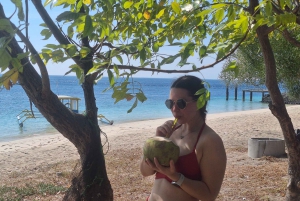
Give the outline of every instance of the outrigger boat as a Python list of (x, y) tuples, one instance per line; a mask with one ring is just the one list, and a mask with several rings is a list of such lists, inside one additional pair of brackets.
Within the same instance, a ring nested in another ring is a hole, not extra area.
[[(76, 113), (79, 113), (79, 104), (80, 98), (76, 97), (69, 96), (63, 95), (58, 95), (58, 99), (67, 107), (71, 110)], [(36, 114), (29, 110), (25, 109), (17, 115), (17, 117), (18, 123), (20, 127), (23, 127), (23, 123), (28, 119), (37, 118), (42, 118), (43, 116), (39, 113)], [(98, 120), (102, 122), (107, 124), (111, 125), (115, 122), (112, 120), (108, 120), (104, 115), (100, 114), (96, 117), (98, 117)]]

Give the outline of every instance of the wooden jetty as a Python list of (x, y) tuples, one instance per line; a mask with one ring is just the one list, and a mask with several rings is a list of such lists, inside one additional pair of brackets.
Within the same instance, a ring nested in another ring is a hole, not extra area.
[(250, 101), (252, 101), (252, 97), (254, 92), (257, 92), (262, 93), (262, 101), (265, 94), (266, 93), (268, 93), (268, 90), (256, 89), (245, 89), (241, 91), (243, 91), (243, 102), (245, 99), (245, 93), (248, 92), (250, 93)]

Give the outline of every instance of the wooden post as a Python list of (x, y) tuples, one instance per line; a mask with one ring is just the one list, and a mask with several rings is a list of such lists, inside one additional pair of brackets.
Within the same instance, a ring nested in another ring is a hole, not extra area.
[(237, 86), (235, 86), (235, 100), (237, 100)]
[(245, 101), (245, 90), (243, 90), (243, 101)]
[(252, 93), (254, 92), (250, 91), (250, 101), (252, 101)]
[(229, 94), (229, 89), (227, 85), (226, 87), (226, 100), (228, 100)]

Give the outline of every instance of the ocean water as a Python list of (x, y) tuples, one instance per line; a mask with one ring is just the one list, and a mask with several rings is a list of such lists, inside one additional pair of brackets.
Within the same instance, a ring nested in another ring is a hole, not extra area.
[[(108, 120), (113, 120), (115, 124), (126, 122), (137, 121), (161, 118), (173, 118), (171, 112), (165, 107), (164, 102), (168, 97), (170, 86), (174, 79), (168, 78), (134, 78), (134, 86), (137, 88), (141, 87), (148, 99), (143, 103), (139, 102), (137, 107), (130, 113), (126, 113), (131, 107), (134, 101), (121, 101), (115, 104), (112, 95), (112, 90), (104, 91), (109, 85), (108, 78), (103, 78), (95, 87), (95, 93), (98, 110), (98, 114), (103, 114)], [(30, 109), (30, 101), (20, 85), (14, 85), (10, 91), (4, 89), (0, 91), (0, 141), (6, 141), (34, 135), (42, 135), (42, 134), (56, 131), (40, 114), (39, 116), (37, 109), (33, 106), (36, 116), (42, 118), (30, 119), (26, 119), (22, 128), (19, 128), (17, 116), (25, 109)], [(248, 86), (239, 86), (237, 100), (234, 99), (234, 89), (230, 88), (228, 101), (225, 100), (226, 88), (224, 84), (221, 80), (206, 80), (210, 85), (211, 98), (208, 104), (207, 109), (208, 113), (218, 113), (268, 108), (267, 104), (261, 102), (261, 93), (253, 93), (253, 99), (251, 102), (249, 93), (246, 93), (246, 100), (242, 101), (242, 89), (252, 88)], [(58, 95), (62, 95), (75, 96), (80, 98), (79, 107), (79, 112), (83, 112), (85, 103), (84, 102), (82, 89), (78, 82), (77, 78), (72, 76), (50, 76), (52, 91)], [(108, 126), (104, 124), (102, 126)]]

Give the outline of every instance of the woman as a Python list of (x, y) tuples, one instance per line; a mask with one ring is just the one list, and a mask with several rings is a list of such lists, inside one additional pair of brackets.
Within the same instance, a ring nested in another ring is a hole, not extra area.
[(226, 155), (223, 143), (218, 134), (205, 123), (206, 115), (206, 104), (200, 109), (197, 108), (197, 100), (200, 95), (194, 95), (198, 90), (204, 88), (202, 80), (194, 76), (187, 75), (179, 78), (172, 84), (168, 100), (166, 100), (166, 105), (171, 111), (177, 122), (174, 129), (172, 120), (167, 121), (156, 129), (156, 136), (170, 136), (170, 138), (180, 149), (180, 156), (177, 162), (170, 161), (170, 167), (161, 166), (155, 158), (153, 163), (147, 159), (142, 160), (140, 166), (140, 171), (143, 176), (149, 176), (155, 174), (155, 179), (151, 194), (147, 199), (150, 201), (194, 201), (198, 200), (207, 201), (215, 200), (220, 190), (226, 167)]

